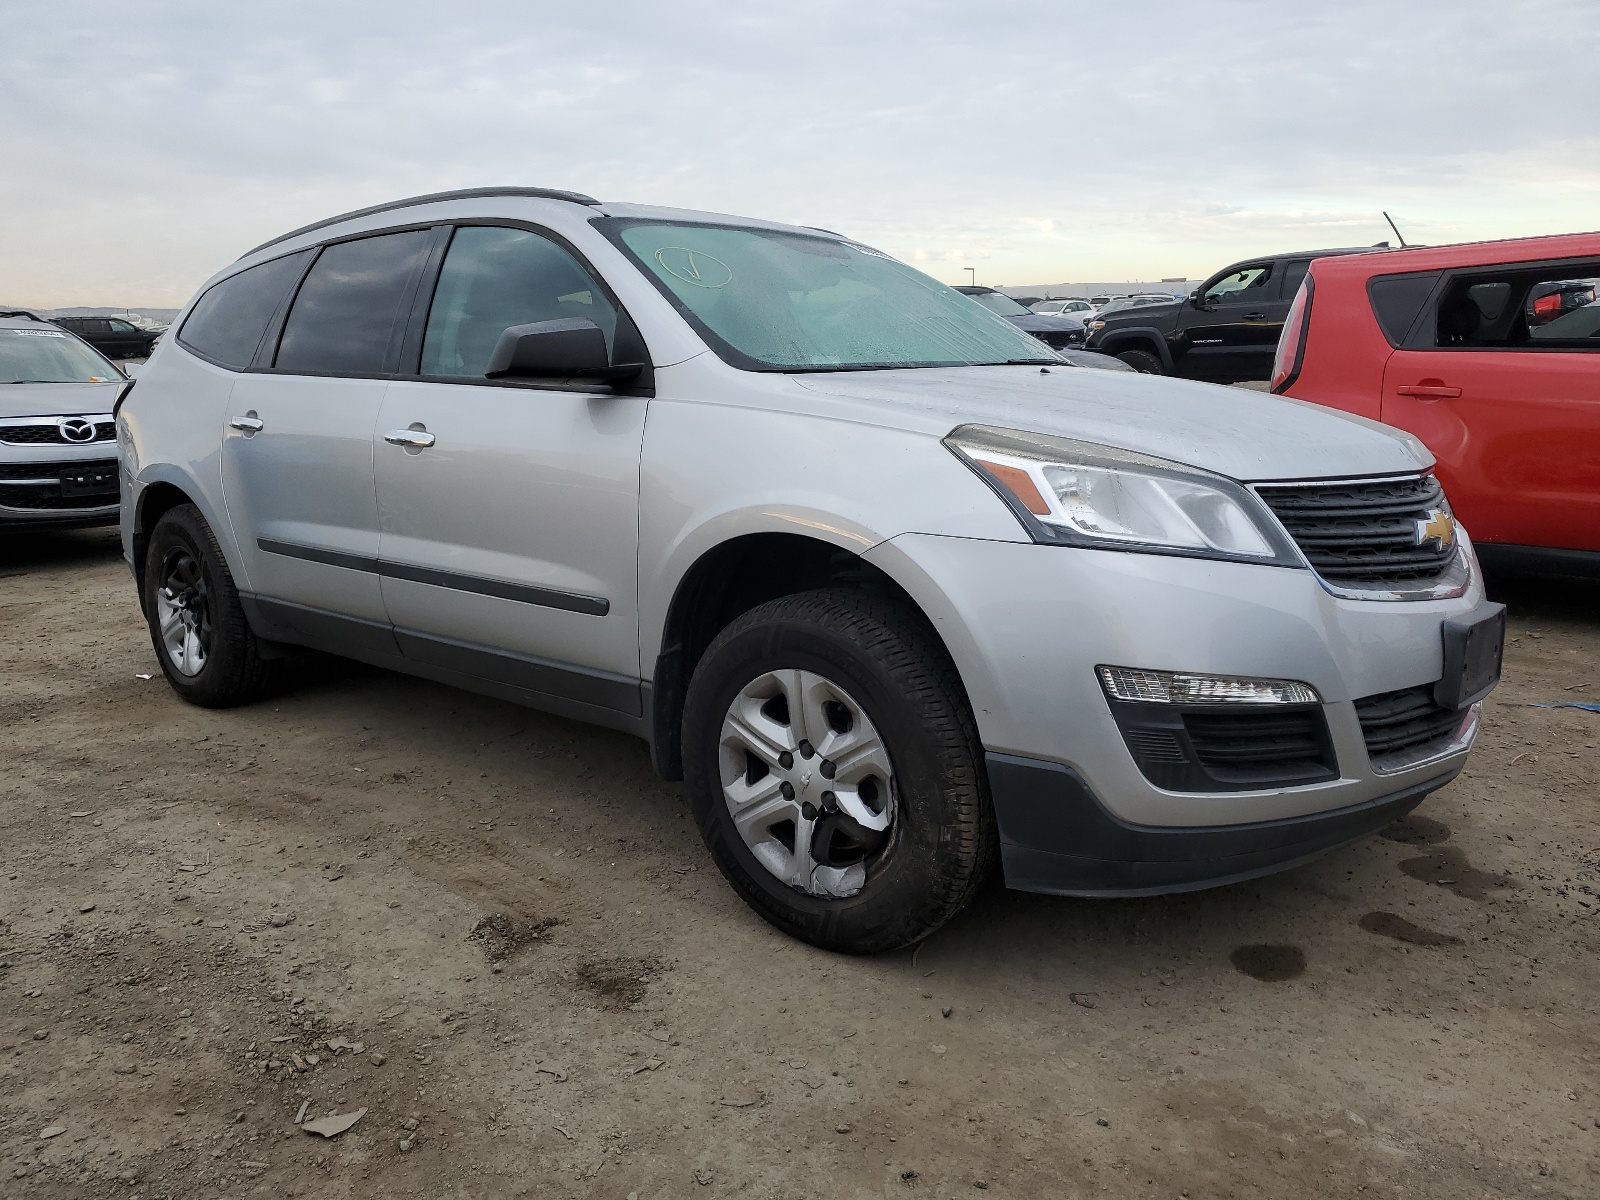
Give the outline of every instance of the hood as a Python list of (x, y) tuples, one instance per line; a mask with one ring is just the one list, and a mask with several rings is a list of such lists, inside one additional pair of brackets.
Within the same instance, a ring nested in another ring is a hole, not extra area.
[(803, 374), (790, 377), (807, 390), (851, 402), (839, 414), (852, 419), (916, 429), (941, 437), (961, 424), (981, 424), (1071, 438), (1132, 450), (1205, 469), (1242, 481), (1329, 478), (1411, 472), (1433, 464), (1432, 455), (1410, 435), (1334, 409), (1249, 390), (1115, 370), (1055, 369), (1045, 372), (1034, 366), (998, 366), (961, 369)]
[(101, 384), (62, 383), (58, 384), (0, 384), (0, 418), (109, 413), (116, 398), (117, 390), (123, 381), (119, 379)]
[(1077, 331), (1081, 332), (1084, 328), (1083, 323), (1077, 319), (1056, 314), (1043, 314), (1029, 313), (1025, 314), (1006, 315), (1004, 318), (1026, 332)]

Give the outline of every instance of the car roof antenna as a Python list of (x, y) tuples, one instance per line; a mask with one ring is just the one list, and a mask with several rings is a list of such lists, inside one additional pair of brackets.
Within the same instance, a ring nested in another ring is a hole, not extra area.
[(1382, 214), (1390, 226), (1399, 241), (1401, 248), (1407, 248), (1408, 244), (1390, 216), (1385, 210)]

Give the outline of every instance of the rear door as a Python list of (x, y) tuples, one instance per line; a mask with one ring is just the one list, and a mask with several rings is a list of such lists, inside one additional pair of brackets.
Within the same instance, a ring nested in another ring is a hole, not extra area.
[(1475, 540), (1489, 543), (1600, 551), (1600, 299), (1600, 259), (1575, 261), (1459, 272), (1450, 276), (1385, 369), (1381, 420), (1417, 435), (1438, 458), (1438, 470), (1456, 514)]
[(276, 346), (264, 345), (255, 368), (239, 377), (233, 390), (223, 445), (223, 480), (229, 518), (254, 591), (273, 605), (268, 617), (314, 637), (328, 634), (330, 613), (368, 623), (351, 625), (349, 636), (371, 636), (373, 649), (393, 653), (377, 574), (378, 530), (371, 443), (387, 381), (394, 369), (412, 300), (435, 233), (423, 228), (335, 242), (323, 248), (297, 290)]
[(455, 229), (424, 323), (414, 376), (388, 386), (375, 446), (383, 599), (404, 653), (421, 662), (597, 708), (640, 714), (637, 596), (638, 471), (647, 403), (639, 388), (617, 389), (602, 384), (487, 380), (483, 374), (502, 331), (517, 324), (582, 316), (601, 326), (616, 358), (619, 338), (630, 361), (639, 361), (643, 350), (630, 321), (588, 267), (558, 240), (527, 228), (484, 224)]

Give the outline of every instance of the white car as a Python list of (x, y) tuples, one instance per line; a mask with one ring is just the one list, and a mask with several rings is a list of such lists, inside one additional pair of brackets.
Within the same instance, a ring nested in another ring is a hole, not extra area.
[(1057, 314), (1084, 320), (1093, 314), (1095, 308), (1085, 299), (1058, 299), (1039, 301), (1030, 306), (1032, 311), (1041, 314)]
[(638, 734), (666, 779), (679, 779), (721, 872), (763, 917), (800, 938), (845, 952), (878, 952), (920, 940), (960, 910), (995, 865), (1016, 888), (1088, 896), (1139, 895), (1222, 883), (1288, 867), (1385, 826), (1459, 773), (1478, 727), (1478, 703), (1497, 680), (1503, 610), (1485, 603), (1470, 543), (1452, 522), (1420, 442), (1362, 419), (1257, 393), (1074, 366), (984, 306), (869, 247), (814, 229), (517, 187), (424, 196), (336, 217), (262, 245), (216, 274), (187, 307), (119, 407), (124, 543), (163, 672), (181, 697), (215, 708), (256, 701), (295, 660), (285, 647), (309, 646)]

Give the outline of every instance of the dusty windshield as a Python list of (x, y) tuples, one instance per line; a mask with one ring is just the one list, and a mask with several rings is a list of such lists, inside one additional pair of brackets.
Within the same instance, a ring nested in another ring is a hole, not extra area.
[(59, 329), (47, 328), (0, 328), (0, 385), (30, 383), (99, 383), (125, 378), (114, 366), (91, 347)]
[(629, 253), (727, 363), (748, 370), (845, 370), (1061, 362), (1047, 347), (970, 298), (878, 252), (837, 238), (749, 228), (610, 220), (597, 223)]

